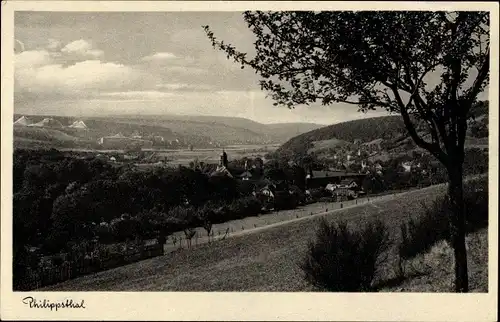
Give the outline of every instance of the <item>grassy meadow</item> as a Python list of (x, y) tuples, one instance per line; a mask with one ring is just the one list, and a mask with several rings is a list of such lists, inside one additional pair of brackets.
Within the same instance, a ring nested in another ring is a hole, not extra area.
[[(332, 210), (325, 214), (306, 216), (244, 233), (236, 234), (230, 238), (198, 246), (191, 250), (180, 250), (166, 255), (76, 279), (42, 289), (41, 291), (246, 291), (316, 291), (303, 280), (303, 273), (299, 267), (299, 262), (305, 254), (308, 242), (314, 238), (319, 216), (324, 216), (329, 220), (345, 221), (353, 227), (379, 218), (389, 225), (392, 240), (399, 240), (399, 224), (411, 216), (419, 216), (423, 208), (422, 204), (428, 204), (437, 196), (446, 192), (446, 185), (437, 185), (426, 188), (393, 195), (389, 195), (350, 207)], [(394, 248), (388, 251), (388, 262), (378, 273), (376, 280), (380, 291), (429, 291), (452, 292), (452, 267), (450, 248), (444, 243), (438, 243), (426, 256), (425, 266), (418, 258), (413, 260), (411, 277), (394, 286), (391, 282), (395, 275), (394, 268)], [(487, 273), (484, 263), (487, 258), (487, 232), (483, 230), (473, 234), (468, 239), (470, 252), (471, 280), (472, 291), (486, 291)]]

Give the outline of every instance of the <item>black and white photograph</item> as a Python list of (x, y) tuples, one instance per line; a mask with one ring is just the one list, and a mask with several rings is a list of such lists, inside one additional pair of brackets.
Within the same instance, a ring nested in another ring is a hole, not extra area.
[[(10, 171), (8, 196), (2, 178), (2, 235), (9, 230), (10, 240), (2, 238), (2, 253), (9, 244), (9, 261), (2, 255), (2, 282), (7, 264), (13, 293), (26, 294), (19, 307), (32, 308), (81, 308), (83, 301), (58, 297), (49, 305), (43, 294), (77, 294), (82, 300), (87, 292), (164, 292), (240, 292), (325, 294), (340, 293), (496, 294), (497, 271), (496, 254), (496, 208), (498, 154), (496, 140), (498, 131), (498, 26), (491, 37), (499, 5), (467, 10), (334, 10), (335, 3), (323, 10), (280, 10), (278, 1), (274, 10), (241, 5), (235, 10), (156, 10), (122, 10), (110, 3), (114, 10), (43, 10), (14, 10), (12, 38), (1, 41), (11, 43), (11, 102), (6, 101), (2, 84), (2, 136), (9, 131), (10, 142), (2, 141), (2, 173)], [(3, 118), (10, 103), (8, 123)]]

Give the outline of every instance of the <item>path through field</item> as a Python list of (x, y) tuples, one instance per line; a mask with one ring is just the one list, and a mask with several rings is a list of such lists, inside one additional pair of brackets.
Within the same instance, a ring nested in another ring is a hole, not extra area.
[[(411, 217), (418, 216), (422, 213), (423, 205), (429, 204), (437, 197), (446, 193), (446, 184), (441, 184), (417, 190), (382, 197), (358, 205), (315, 213), (317, 214), (273, 223), (267, 226), (250, 229), (233, 234), (231, 238), (197, 246), (190, 250), (179, 250), (168, 254), (99, 273), (82, 277), (38, 290), (39, 291), (224, 291), (260, 291), (301, 292), (314, 290), (305, 282), (299, 265), (307, 249), (307, 243), (315, 237), (318, 217), (323, 216), (330, 221), (343, 221), (354, 228), (376, 219), (384, 221), (389, 228), (392, 240), (397, 241), (399, 237), (399, 224)], [(389, 262), (388, 269), (383, 271), (384, 277), (393, 273)]]
[[(41, 289), (49, 291), (308, 291), (310, 288), (304, 281), (298, 264), (305, 253), (308, 241), (314, 238), (318, 217), (323, 216), (330, 220), (343, 220), (349, 224), (358, 226), (377, 218), (383, 220), (392, 228), (397, 228), (402, 220), (418, 214), (421, 207), (421, 202), (430, 202), (435, 196), (446, 192), (446, 185), (439, 185), (395, 195), (382, 196), (375, 200), (346, 208), (330, 210), (300, 218), (290, 219), (286, 221), (276, 222), (271, 226), (257, 228), (236, 234), (228, 239), (198, 246), (190, 250), (181, 250), (161, 256), (92, 275), (85, 276)], [(380, 209), (374, 208), (376, 204)]]
[[(358, 207), (364, 204), (393, 198), (400, 194), (394, 194), (363, 198), (341, 202), (324, 202), (307, 205), (299, 208), (270, 213), (231, 221), (214, 225), (213, 224), (211, 241), (226, 239), (245, 234), (252, 233), (286, 224), (295, 222), (310, 218), (315, 218), (322, 215), (334, 213), (336, 211)], [(187, 248), (187, 241), (183, 232), (178, 232), (170, 235), (164, 248), (166, 253), (175, 251), (181, 248)], [(208, 242), (207, 232), (199, 226), (196, 230), (196, 235), (192, 240), (192, 246), (202, 245)]]

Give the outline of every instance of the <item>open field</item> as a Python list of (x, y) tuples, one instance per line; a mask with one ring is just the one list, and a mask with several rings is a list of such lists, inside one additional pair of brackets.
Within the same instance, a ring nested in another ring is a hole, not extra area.
[[(212, 230), (213, 237), (209, 240), (218, 240), (256, 232), (263, 229), (268, 229), (278, 226), (305, 219), (316, 218), (327, 213), (331, 215), (333, 212), (345, 210), (349, 208), (356, 207), (369, 202), (388, 200), (397, 196), (402, 192), (388, 193), (340, 202), (319, 202), (293, 209), (274, 212), (244, 218), (213, 225)], [(188, 246), (183, 232), (177, 232), (169, 236), (165, 245), (165, 252), (172, 252)], [(196, 230), (196, 235), (192, 240), (192, 245), (197, 246), (208, 242), (207, 232), (199, 226)]]
[[(430, 203), (437, 195), (445, 193), (447, 185), (439, 185), (395, 195), (388, 195), (353, 207), (334, 210), (322, 215), (308, 216), (279, 224), (236, 234), (230, 238), (210, 244), (201, 245), (189, 251), (183, 250), (171, 253), (163, 256), (80, 278), (42, 289), (48, 291), (313, 291), (311, 287), (304, 282), (302, 272), (298, 265), (306, 250), (308, 241), (314, 238), (317, 225), (316, 220), (319, 216), (325, 216), (330, 220), (343, 220), (352, 225), (359, 225), (380, 218), (389, 226), (393, 239), (398, 240), (398, 229), (400, 222), (411, 216), (418, 216), (422, 208), (421, 203)], [(392, 265), (389, 260), (388, 266), (379, 271), (379, 281), (393, 278)], [(315, 207), (319, 205), (309, 205)]]
[[(222, 151), (222, 146), (221, 148), (205, 149), (195, 149), (192, 151), (188, 149), (172, 150), (162, 150), (156, 153), (161, 156), (164, 156), (168, 158), (168, 164), (175, 165), (179, 164), (186, 165), (198, 158), (199, 161), (209, 163), (219, 163), (220, 155)], [(265, 154), (275, 151), (278, 147), (277, 145), (231, 145), (224, 148), (230, 160), (235, 159), (240, 159), (244, 157), (248, 157), (252, 158), (259, 157), (263, 158)]]

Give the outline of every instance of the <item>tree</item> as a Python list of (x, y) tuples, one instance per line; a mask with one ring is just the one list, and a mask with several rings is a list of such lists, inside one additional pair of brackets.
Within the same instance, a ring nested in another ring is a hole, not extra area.
[(197, 210), (197, 220), (200, 222), (207, 233), (208, 240), (210, 243), (210, 234), (212, 230), (213, 224), (216, 218), (216, 214), (214, 210), (208, 207), (204, 207)]
[(291, 167), (290, 172), (290, 181), (295, 185), (302, 191), (306, 191), (306, 170), (302, 167), (298, 165), (295, 165)]
[(455, 259), (455, 291), (468, 292), (467, 256), (465, 245), (465, 226), (463, 200), (463, 172), (464, 144), (470, 110), (488, 83), (489, 65), (489, 14), (485, 12), (397, 12), (342, 11), (302, 12), (244, 12), (243, 18), (255, 36), (255, 56), (251, 59), (231, 45), (217, 39), (208, 26), (204, 26), (205, 32), (215, 48), (223, 51), (243, 68), (249, 65), (262, 78), (260, 82), (261, 88), (269, 92), (276, 105), (284, 105), (291, 108), (299, 104), (308, 104), (319, 101), (324, 105), (340, 102), (357, 106), (361, 112), (382, 108), (401, 115), (408, 132), (418, 146), (427, 150), (445, 166), (448, 174), (449, 194), (452, 206), (449, 219)]

